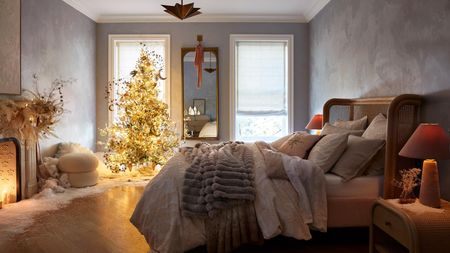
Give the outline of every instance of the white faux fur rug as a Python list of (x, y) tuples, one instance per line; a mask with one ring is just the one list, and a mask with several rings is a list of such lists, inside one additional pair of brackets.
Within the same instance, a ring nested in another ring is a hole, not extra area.
[(55, 193), (51, 190), (47, 189), (36, 195), (30, 199), (23, 200), (17, 203), (5, 205), (0, 211), (0, 246), (3, 240), (5, 240), (17, 234), (23, 233), (34, 222), (34, 218), (39, 214), (49, 211), (56, 210), (67, 205), (74, 199), (93, 195), (104, 192), (114, 187), (123, 186), (145, 186), (151, 178), (139, 179), (141, 178), (128, 178), (118, 177), (120, 178), (105, 179), (101, 179), (96, 186), (84, 188), (72, 188), (66, 189), (64, 193)]

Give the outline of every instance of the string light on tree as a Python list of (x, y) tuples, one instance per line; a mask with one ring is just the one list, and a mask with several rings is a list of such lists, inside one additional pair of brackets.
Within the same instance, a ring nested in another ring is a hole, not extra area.
[(109, 109), (112, 111), (115, 107), (117, 111), (117, 119), (113, 124), (102, 131), (104, 135), (108, 136), (107, 147), (107, 151), (105, 157), (108, 167), (114, 172), (118, 172), (125, 169), (138, 169), (144, 172), (153, 172), (156, 165), (164, 165), (173, 154), (174, 147), (178, 146), (178, 139), (174, 131), (175, 125), (169, 118), (168, 110), (168, 106), (158, 98), (159, 92), (157, 85), (159, 80), (162, 79), (160, 72), (162, 68), (162, 58), (154, 52), (150, 52), (147, 48), (143, 47), (139, 58), (135, 68), (131, 73), (131, 77), (129, 80), (121, 79), (110, 83), (107, 90), (108, 94), (115, 93), (113, 98), (109, 101)]

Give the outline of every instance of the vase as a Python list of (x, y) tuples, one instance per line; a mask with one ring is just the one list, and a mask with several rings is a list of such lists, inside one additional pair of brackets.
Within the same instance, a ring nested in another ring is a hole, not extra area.
[(416, 201), (416, 197), (413, 191), (411, 190), (402, 190), (402, 194), (401, 192), (399, 199), (399, 203), (403, 204), (407, 204), (414, 203)]

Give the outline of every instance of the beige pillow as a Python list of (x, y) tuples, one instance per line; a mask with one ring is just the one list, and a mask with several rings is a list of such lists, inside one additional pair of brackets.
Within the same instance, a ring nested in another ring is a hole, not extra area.
[(363, 137), (367, 139), (380, 139), (384, 140), (386, 139), (387, 129), (387, 121), (386, 117), (382, 114), (380, 113), (374, 118), (368, 127), (364, 132), (362, 136)]
[(287, 135), (276, 140), (271, 143), (271, 146), (277, 149), (279, 149), (283, 143), (287, 141), (294, 133), (290, 133), (292, 134)]
[(360, 137), (354, 136), (349, 136), (347, 148), (335, 165), (331, 172), (342, 177), (346, 181), (358, 176), (362, 175), (370, 162), (380, 149), (384, 146), (385, 142), (384, 140), (371, 140)]
[(65, 142), (67, 143), (59, 143), (57, 146), (57, 150), (54, 156), (55, 158), (59, 158), (64, 155), (66, 154), (73, 153), (94, 153), (89, 149), (87, 148), (82, 146), (81, 144), (69, 142)]
[(337, 127), (344, 128), (352, 130), (363, 130), (365, 129), (367, 125), (367, 121), (368, 117), (366, 116), (365, 116), (360, 119), (351, 121), (349, 121), (337, 120), (333, 125)]
[(385, 158), (386, 148), (384, 147), (382, 148), (381, 148), (373, 158), (364, 173), (364, 175), (371, 176), (377, 176), (384, 175), (385, 162)]
[(308, 160), (313, 162), (324, 171), (324, 173), (328, 172), (339, 158), (344, 151), (347, 145), (348, 138), (348, 134), (330, 134), (325, 136), (314, 146), (309, 155)]
[(58, 163), (58, 167), (60, 171), (67, 173), (78, 173), (95, 171), (98, 165), (98, 161), (97, 157), (93, 154), (87, 153), (70, 153), (60, 157)]
[(336, 134), (348, 134), (352, 135), (361, 136), (364, 132), (364, 130), (352, 130), (344, 128), (334, 126), (328, 123), (326, 123), (321, 132), (321, 135)]
[(316, 135), (311, 135), (305, 132), (298, 132), (294, 134), (288, 139), (288, 140), (284, 142), (278, 150), (281, 152), (291, 156), (297, 156), (301, 158), (305, 158), (311, 148), (320, 140), (322, 136)]
[(274, 179), (284, 179), (288, 180), (288, 176), (285, 172), (281, 153), (268, 149), (262, 149), (262, 153), (264, 157), (266, 168), (266, 172), (268, 177)]
[[(374, 118), (368, 127), (365, 131), (362, 136), (367, 139), (380, 139), (385, 140), (387, 135), (387, 119), (384, 115), (380, 113)], [(378, 151), (378, 152), (372, 160), (372, 161), (365, 171), (364, 175), (368, 175), (372, 176), (379, 175), (384, 175), (385, 157), (385, 149), (384, 147)]]

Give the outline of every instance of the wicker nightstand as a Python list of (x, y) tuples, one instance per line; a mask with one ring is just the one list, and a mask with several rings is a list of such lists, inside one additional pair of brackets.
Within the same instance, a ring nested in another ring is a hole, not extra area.
[(424, 253), (431, 252), (435, 253), (442, 252), (450, 252), (450, 203), (442, 200), (442, 208), (438, 209), (430, 208), (422, 205), (417, 201), (413, 204), (404, 205), (398, 204), (397, 200), (383, 200), (381, 199), (376, 201), (372, 209), (372, 221), (370, 229), (370, 253), (381, 252), (393, 252), (397, 253), (405, 252), (416, 253), (420, 252)]

